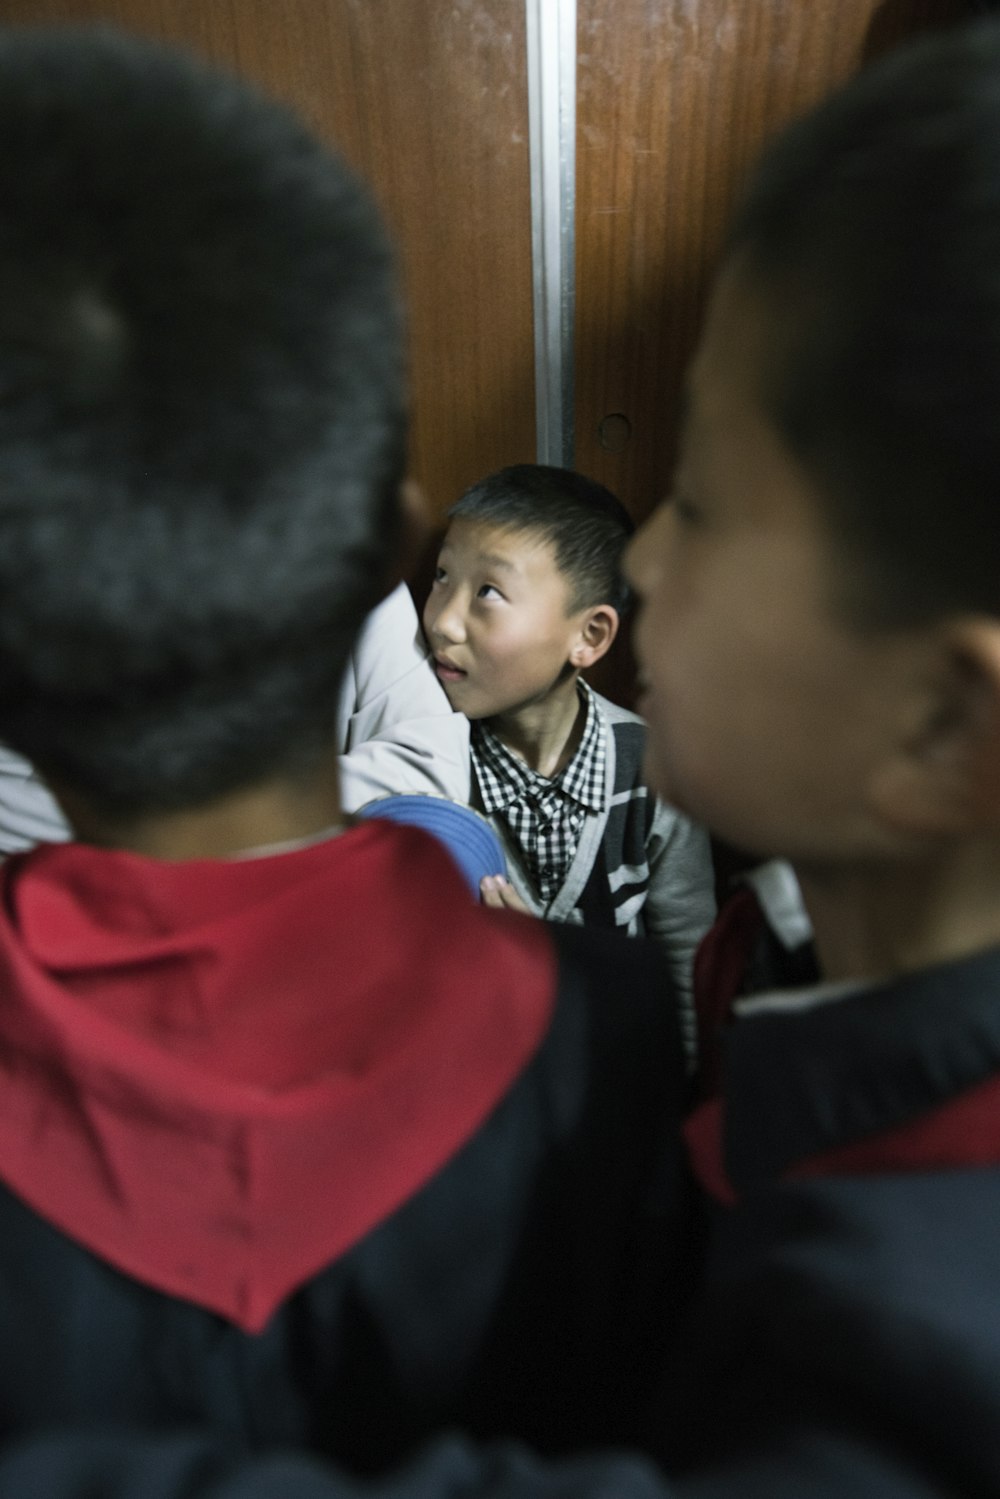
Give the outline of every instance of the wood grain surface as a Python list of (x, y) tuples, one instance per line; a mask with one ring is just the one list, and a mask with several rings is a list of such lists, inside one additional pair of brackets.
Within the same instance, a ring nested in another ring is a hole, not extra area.
[(276, 96), (290, 101), (324, 138), (337, 146), (374, 187), (398, 242), (409, 317), (412, 403), (411, 468), (426, 488), (432, 516), (439, 518), (468, 483), (506, 462), (533, 460), (535, 448), (529, 159), (523, 0), (231, 0), (1, 0), (0, 24), (108, 20), (146, 35), (182, 44), (254, 80)]
[[(239, 71), (292, 104), (372, 182), (398, 241), (409, 314), (413, 413), (411, 468), (424, 484), (435, 524), (466, 485), (501, 464), (532, 459), (535, 451), (529, 176), (524, 0), (0, 0), (0, 23), (109, 20), (181, 44)], [(578, 0), (576, 466), (609, 485), (640, 521), (668, 490), (675, 453), (678, 394), (700, 322), (708, 281), (732, 201), (766, 138), (872, 57), (917, 30), (949, 23), (976, 7), (968, 0)], [(594, 675), (595, 684), (620, 701), (630, 701), (633, 669), (625, 637)], [(433, 552), (427, 551), (417, 575), (416, 592), (426, 584)]]
[(852, 73), (866, 56), (886, 49), (919, 28), (951, 21), (968, 8), (955, 0), (709, 0), (579, 0), (577, 210), (576, 466), (611, 487), (640, 520), (667, 492), (675, 453), (678, 394), (700, 322), (707, 285), (733, 201), (765, 139)]

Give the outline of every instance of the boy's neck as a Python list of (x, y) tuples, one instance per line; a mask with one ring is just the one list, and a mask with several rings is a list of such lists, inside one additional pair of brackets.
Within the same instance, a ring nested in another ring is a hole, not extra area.
[(575, 673), (566, 682), (562, 682), (542, 699), (508, 714), (502, 714), (487, 720), (488, 726), (500, 741), (531, 769), (542, 776), (553, 778), (569, 764), (580, 745), (586, 724), (587, 704), (578, 687), (578, 677)]
[(54, 789), (78, 841), (119, 849), (169, 861), (228, 858), (251, 851), (305, 841), (336, 828), (342, 820), (336, 757), (308, 777), (262, 783), (233, 793), (198, 808), (151, 814), (125, 822), (111, 822), (72, 794)]
[(845, 871), (796, 866), (796, 873), (815, 932), (817, 950), (824, 978), (831, 980), (880, 980), (969, 956), (992, 946), (1000, 946), (1000, 847), (990, 838), (966, 842), (935, 858)]

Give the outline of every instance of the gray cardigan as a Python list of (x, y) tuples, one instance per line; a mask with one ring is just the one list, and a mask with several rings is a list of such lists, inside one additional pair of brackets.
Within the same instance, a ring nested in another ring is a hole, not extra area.
[[(680, 996), (690, 999), (693, 952), (715, 916), (714, 876), (709, 840), (705, 831), (654, 796), (641, 781), (645, 725), (639, 717), (594, 692), (595, 703), (607, 726), (604, 811), (588, 812), (577, 848), (561, 887), (547, 906), (541, 901), (529, 878), (522, 852), (501, 815), (488, 816), (502, 843), (512, 884), (533, 914), (555, 922), (613, 926), (630, 935), (649, 935), (664, 943)], [(482, 812), (483, 802), (473, 773), (473, 806)]]

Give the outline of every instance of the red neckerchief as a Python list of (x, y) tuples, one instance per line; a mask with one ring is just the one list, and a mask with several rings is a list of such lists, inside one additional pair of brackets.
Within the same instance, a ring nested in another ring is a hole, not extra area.
[(765, 925), (763, 911), (755, 893), (749, 886), (739, 886), (725, 901), (715, 921), (696, 948), (693, 966), (693, 991), (697, 1030), (697, 1086), (699, 1097), (710, 1097), (718, 1090), (721, 1074), (719, 1034), (730, 1018), (733, 1001), (740, 995), (751, 955)]
[[(732, 1205), (740, 1195), (729, 1178), (725, 1163), (725, 1093), (722, 1039), (736, 999), (740, 996), (750, 958), (766, 922), (759, 902), (751, 887), (741, 887), (729, 898), (696, 952), (694, 968), (694, 995), (699, 1035), (698, 1102), (684, 1124), (684, 1134), (692, 1169), (706, 1192), (719, 1202)], [(783, 1179), (1000, 1164), (1000, 1077), (990, 1077), (902, 1124), (804, 1158), (780, 1174)]]
[(555, 995), (555, 955), (544, 925), (476, 906), (450, 859), (428, 834), (373, 822), (324, 843), (268, 858), (171, 864), (77, 845), (44, 848), (7, 862), (0, 879), (0, 1178), (45, 1219), (135, 1280), (218, 1313), (249, 1331), (259, 1330), (284, 1298), (368, 1233), (422, 1186), (477, 1129), (533, 1055), (546, 1032)]
[[(905, 1123), (800, 1160), (783, 1172), (780, 1179), (791, 1180), (822, 1176), (874, 1174), (913, 1171), (926, 1171), (1000, 1164), (1000, 1076), (993, 1076)], [(692, 1169), (705, 1191), (719, 1202), (732, 1206), (740, 1197), (727, 1175), (724, 1150), (725, 1108), (723, 1097), (715, 1097), (700, 1104), (685, 1121), (684, 1134)]]

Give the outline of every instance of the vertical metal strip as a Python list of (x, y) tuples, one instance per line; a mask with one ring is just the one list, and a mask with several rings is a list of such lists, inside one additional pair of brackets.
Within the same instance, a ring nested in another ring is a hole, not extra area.
[(572, 468), (574, 457), (575, 168), (577, 0), (526, 0), (528, 95), (530, 150), (537, 448), (538, 462)]

